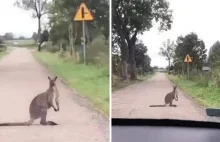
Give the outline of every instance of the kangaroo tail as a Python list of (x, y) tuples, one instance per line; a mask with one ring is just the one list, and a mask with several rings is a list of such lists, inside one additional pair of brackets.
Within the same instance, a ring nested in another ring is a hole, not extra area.
[(148, 107), (165, 107), (167, 105), (151, 105)]
[(0, 126), (27, 126), (28, 125), (27, 122), (14, 122), (10, 123), (0, 123)]
[(47, 121), (47, 125), (58, 125), (58, 124), (52, 121)]

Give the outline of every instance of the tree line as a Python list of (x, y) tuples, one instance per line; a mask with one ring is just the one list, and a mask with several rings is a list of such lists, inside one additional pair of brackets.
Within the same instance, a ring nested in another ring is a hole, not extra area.
[(20, 36), (18, 37), (14, 37), (14, 34), (11, 32), (7, 32), (3, 35), (0, 35), (0, 38), (2, 41), (7, 40), (20, 40), (31, 39), (31, 37)]
[[(28, 10), (32, 12), (34, 18), (37, 18), (38, 22), (38, 32), (33, 34), (34, 39), (39, 41), (44, 41), (42, 32), (41, 23), (42, 17), (46, 15), (49, 21), (47, 24), (48, 28), (47, 30), (49, 35), (48, 41), (49, 39), (53, 45), (62, 45), (63, 50), (66, 50), (68, 46), (70, 49), (70, 54), (76, 53), (77, 47), (81, 45), (82, 41), (82, 26), (81, 22), (77, 22), (73, 21), (73, 19), (79, 6), (81, 2), (77, 0), (54, 0), (50, 1), (46, 0), (16, 0), (15, 5), (16, 6), (23, 9)], [(88, 44), (92, 42), (94, 38), (100, 35), (104, 36), (107, 41), (109, 37), (109, 0), (94, 0), (92, 1), (87, 1), (85, 2), (91, 11), (94, 16), (94, 21), (86, 22), (86, 43)], [(42, 42), (38, 46), (38, 51), (41, 51), (41, 46)]]
[(209, 53), (207, 53), (207, 49), (205, 47), (205, 43), (196, 33), (192, 32), (184, 36), (178, 36), (175, 42), (168, 39), (164, 42), (162, 48), (161, 46), (159, 54), (165, 57), (168, 61), (168, 65), (169, 73), (172, 69), (175, 73), (180, 74), (182, 74), (186, 73), (187, 69), (187, 64), (183, 62), (187, 54), (191, 57), (192, 61), (193, 62), (189, 64), (191, 72), (194, 68), (197, 71), (202, 71), (203, 66), (206, 66), (214, 68), (220, 65), (220, 42), (216, 41), (210, 48)]

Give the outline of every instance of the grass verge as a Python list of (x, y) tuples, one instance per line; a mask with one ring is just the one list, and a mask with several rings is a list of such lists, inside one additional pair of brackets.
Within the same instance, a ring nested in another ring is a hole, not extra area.
[(8, 53), (7, 50), (0, 50), (0, 59)]
[(114, 91), (118, 90), (122, 88), (124, 88), (133, 84), (141, 82), (150, 78), (155, 75), (153, 74), (155, 73), (150, 73), (152, 74), (148, 74), (144, 76), (138, 76), (138, 79), (133, 81), (123, 82), (118, 77), (114, 75), (113, 78), (113, 82), (115, 82), (111, 84), (113, 84), (112, 87), (112, 91)]
[(195, 82), (179, 78), (179, 77), (172, 75), (167, 75), (170, 80), (174, 83), (178, 85), (182, 90), (188, 94), (196, 101), (201, 105), (204, 107), (220, 107), (220, 89), (213, 87), (203, 87), (199, 85)]
[(67, 82), (69, 86), (75, 89), (81, 95), (85, 97), (94, 104), (94, 106), (102, 112), (107, 116), (109, 115), (109, 71), (108, 67), (97, 67), (93, 65), (88, 65), (86, 66), (82, 64), (74, 64), (73, 61), (69, 60), (65, 60), (59, 56), (58, 55), (58, 54), (46, 52), (37, 52), (34, 54), (37, 59), (44, 63), (49, 70), (53, 73), (62, 78)]

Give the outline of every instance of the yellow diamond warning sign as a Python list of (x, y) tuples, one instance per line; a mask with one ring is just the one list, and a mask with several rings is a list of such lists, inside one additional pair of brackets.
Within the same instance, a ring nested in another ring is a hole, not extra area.
[(81, 3), (81, 5), (79, 7), (77, 12), (76, 13), (75, 18), (74, 16), (74, 21), (88, 21), (93, 20), (93, 16), (92, 15), (85, 4), (86, 3)]
[(192, 62), (192, 61), (191, 57), (187, 54), (184, 60), (184, 62), (188, 63)]

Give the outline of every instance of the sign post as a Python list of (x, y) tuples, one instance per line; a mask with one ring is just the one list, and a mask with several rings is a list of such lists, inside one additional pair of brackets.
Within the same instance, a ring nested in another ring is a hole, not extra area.
[(87, 59), (86, 57), (87, 53), (86, 42), (85, 27), (85, 21), (92, 21), (94, 19), (92, 15), (85, 4), (86, 3), (81, 3), (79, 7), (77, 12), (76, 13), (75, 18), (74, 16), (74, 21), (82, 21), (82, 25), (83, 39), (83, 52), (84, 62), (85, 66), (87, 63)]
[(189, 66), (190, 68), (189, 63), (193, 62), (192, 61), (191, 57), (187, 54), (184, 60), (185, 63), (187, 63), (187, 77), (189, 80)]

